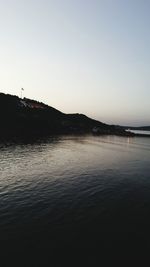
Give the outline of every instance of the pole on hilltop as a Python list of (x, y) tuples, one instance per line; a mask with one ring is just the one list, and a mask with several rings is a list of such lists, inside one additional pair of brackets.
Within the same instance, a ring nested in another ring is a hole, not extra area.
[(23, 96), (23, 93), (24, 89), (22, 87), (21, 90), (21, 100)]

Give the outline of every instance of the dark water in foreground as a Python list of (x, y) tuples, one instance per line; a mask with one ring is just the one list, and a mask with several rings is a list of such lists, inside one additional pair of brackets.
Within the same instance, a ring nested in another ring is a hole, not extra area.
[(0, 146), (0, 238), (1, 244), (12, 244), (14, 249), (29, 247), (35, 251), (45, 251), (46, 249), (62, 247), (104, 247), (124, 244), (128, 246), (142, 246), (149, 247), (150, 231), (150, 138), (134, 138), (106, 136), (107, 137), (72, 137), (51, 138), (46, 141), (16, 145), (5, 144)]

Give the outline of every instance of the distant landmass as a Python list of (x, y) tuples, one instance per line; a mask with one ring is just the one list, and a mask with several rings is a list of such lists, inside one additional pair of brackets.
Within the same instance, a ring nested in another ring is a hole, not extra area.
[(150, 126), (140, 126), (136, 127), (132, 126), (125, 126), (122, 128), (127, 129), (133, 130), (146, 131), (150, 131)]
[(0, 139), (12, 139), (16, 140), (23, 137), (32, 137), (47, 136), (58, 134), (88, 134), (115, 135), (130, 136), (134, 136), (134, 133), (126, 132), (124, 128), (119, 126), (111, 125), (106, 124), (90, 118), (82, 114), (66, 114), (58, 110), (43, 103), (33, 100), (26, 98), (22, 99), (16, 96), (0, 93)]

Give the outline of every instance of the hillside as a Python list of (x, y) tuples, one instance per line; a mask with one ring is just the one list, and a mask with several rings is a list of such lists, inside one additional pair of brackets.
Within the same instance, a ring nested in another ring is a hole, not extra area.
[(57, 134), (84, 134), (86, 133), (103, 134), (130, 135), (129, 133), (127, 134), (122, 128), (114, 126), (108, 125), (104, 123), (94, 120), (82, 114), (65, 114), (54, 108), (37, 101), (26, 98), (22, 99), (16, 96), (0, 93), (0, 123), (1, 125), (0, 138), (12, 138), (40, 136), (50, 135)]

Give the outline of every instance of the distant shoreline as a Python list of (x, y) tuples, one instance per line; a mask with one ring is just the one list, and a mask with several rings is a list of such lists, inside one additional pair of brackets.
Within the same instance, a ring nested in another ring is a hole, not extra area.
[(45, 141), (43, 140), (47, 141), (50, 139), (58, 138), (58, 139), (65, 136), (67, 137), (71, 136), (82, 137), (90, 136), (97, 137), (109, 137), (107, 136), (122, 137), (131, 138), (140, 137), (138, 138), (145, 137), (150, 138), (150, 135), (139, 134), (129, 135), (110, 134), (101, 134), (83, 133), (70, 133), (66, 134), (58, 134), (46, 135), (42, 135), (26, 136), (28, 135), (20, 136), (14, 136), (7, 138), (3, 137), (0, 137), (0, 144), (13, 143), (13, 144), (26, 143), (31, 143)]
[(77, 137), (84, 137), (86, 138), (87, 136), (100, 137), (109, 137), (115, 136), (113, 137), (128, 138), (150, 138), (150, 135), (137, 134), (135, 135), (129, 136), (117, 135), (109, 134), (111, 135), (105, 134), (101, 135), (85, 134), (79, 134), (75, 133), (77, 134), (61, 134), (38, 136), (31, 137), (27, 136), (14, 138), (0, 138), (0, 144), (1, 146), (6, 145), (29, 144), (38, 143), (47, 142), (51, 142), (51, 140), (56, 139), (60, 139), (64, 137), (68, 138), (72, 136)]
[(74, 135), (78, 135), (109, 136), (135, 137), (135, 136), (142, 137), (150, 137), (150, 135), (145, 135), (142, 133), (135, 133), (131, 131), (127, 131), (127, 126), (125, 127), (117, 125), (109, 125), (100, 121), (95, 120), (86, 116), (86, 115), (77, 113), (73, 114), (66, 114), (52, 107), (40, 102), (31, 99), (25, 98), (20, 98), (16, 96), (8, 95), (0, 93), (0, 124), (1, 122), (0, 141), (3, 142), (12, 141), (16, 143), (21, 140), (34, 140), (46, 138), (53, 136)]
[(130, 129), (125, 131), (130, 132), (134, 134), (136, 135), (134, 136), (145, 137), (150, 137), (150, 131), (144, 130)]

